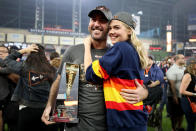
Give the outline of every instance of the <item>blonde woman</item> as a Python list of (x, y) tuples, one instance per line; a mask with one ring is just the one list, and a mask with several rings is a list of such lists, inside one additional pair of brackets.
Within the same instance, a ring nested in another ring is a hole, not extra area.
[(90, 52), (91, 44), (90, 39), (85, 41), (85, 52), (84, 61), (86, 72), (86, 77), (87, 81), (95, 83), (99, 83), (103, 82), (104, 88), (105, 101), (107, 112), (107, 123), (109, 131), (147, 131), (147, 113), (143, 109), (143, 102), (141, 101), (135, 104), (128, 103), (120, 94), (121, 89), (136, 89), (136, 84), (137, 82), (143, 85), (143, 70), (147, 65), (147, 57), (144, 49), (141, 43), (137, 38), (134, 31), (136, 24), (132, 18), (131, 14), (124, 12), (118, 12), (109, 23), (109, 36), (111, 40), (114, 45), (111, 49), (109, 49), (105, 55), (101, 58), (92, 62)]
[(181, 105), (186, 117), (187, 123), (188, 124), (187, 131), (195, 131), (196, 127), (195, 129), (196, 117), (196, 113), (193, 113), (191, 107), (190, 108), (190, 103), (188, 99), (189, 98), (191, 102), (196, 102), (196, 58), (194, 57), (187, 59), (187, 67), (184, 74), (180, 88), (180, 92), (182, 95), (181, 101)]

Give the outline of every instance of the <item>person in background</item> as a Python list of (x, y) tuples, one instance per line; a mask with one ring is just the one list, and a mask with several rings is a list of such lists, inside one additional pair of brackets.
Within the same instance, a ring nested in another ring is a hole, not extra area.
[(5, 62), (2, 60), (4, 60), (7, 55), (8, 57), (8, 55), (11, 50), (10, 50), (6, 47), (4, 45), (0, 45), (0, 84), (1, 82), (0, 87), (0, 131), (2, 131), (4, 128), (4, 123), (7, 123), (9, 131), (15, 131), (17, 126), (16, 122), (18, 111), (18, 105), (15, 103), (11, 102), (11, 97), (16, 86), (17, 82), (19, 78), (19, 76), (13, 73), (12, 74), (12, 70), (6, 66)]
[(171, 67), (175, 62), (174, 58), (175, 60), (175, 55), (173, 56), (169, 56), (167, 59), (168, 66)]
[(94, 60), (92, 63), (91, 52), (92, 39), (90, 37), (84, 42), (85, 46), (84, 64), (86, 72), (86, 80), (93, 83), (103, 83), (104, 92), (106, 109), (107, 109), (107, 121), (108, 131), (147, 131), (147, 112), (144, 111), (143, 102), (139, 101), (134, 104), (128, 102), (120, 95), (121, 89), (136, 89), (137, 82), (143, 85), (143, 69), (145, 69), (147, 65), (147, 54), (143, 47), (141, 42), (136, 38), (135, 30), (136, 24), (132, 17), (132, 15), (126, 12), (119, 12), (115, 14), (109, 24), (109, 30), (108, 34), (110, 38), (113, 45), (99, 60)]
[[(6, 72), (2, 74), (1, 72), (0, 75), (0, 84), (1, 82), (0, 87), (0, 131), (3, 131), (3, 124), (4, 126), (3, 122), (4, 124), (3, 117), (3, 110), (8, 101), (9, 98), (8, 97), (10, 92), (9, 88), (9, 84), (8, 79), (6, 76), (10, 73), (7, 73), (7, 70)], [(8, 50), (4, 45), (0, 45), (0, 70), (6, 66), (3, 61), (3, 60), (8, 54)]]
[[(55, 74), (55, 70), (50, 64), (45, 55), (44, 47), (38, 44), (33, 44), (25, 48), (18, 51), (14, 51), (4, 59), (5, 64), (11, 69), (14, 71), (12, 72), (19, 74), (20, 78), (16, 88), (12, 96), (11, 100), (14, 101), (18, 102), (19, 106), (19, 113), (17, 127), (18, 125), (18, 131), (31, 131), (40, 130), (45, 131), (52, 130), (51, 128), (44, 125), (45, 124), (41, 122), (41, 116), (47, 102), (50, 89), (50, 86), (53, 81), (54, 76)], [(26, 60), (22, 62), (20, 61), (16, 61), (17, 58), (21, 58), (23, 54), (28, 54), (27, 58)]]
[(164, 75), (164, 79), (162, 85), (163, 93), (160, 105), (159, 109), (160, 109), (161, 112), (164, 108), (165, 103), (167, 108), (167, 93), (168, 81), (166, 75), (167, 70), (169, 69), (169, 65), (167, 59), (168, 58), (166, 58), (161, 65), (161, 67), (160, 67)]
[(50, 64), (57, 70), (59, 68), (61, 61), (60, 55), (56, 52), (52, 52), (50, 55)]
[(152, 106), (153, 104), (161, 99), (162, 93), (162, 89), (161, 85), (163, 82), (164, 76), (162, 71), (154, 62), (154, 56), (150, 55), (148, 57), (148, 65), (144, 72), (144, 83), (146, 86), (148, 90), (149, 94), (147, 98), (147, 99), (144, 100), (144, 104), (148, 106)]
[(53, 60), (55, 58), (61, 57), (60, 56), (58, 52), (52, 52), (50, 55), (50, 60)]
[(180, 104), (180, 100), (181, 96), (179, 91), (180, 87), (180, 86), (182, 79), (184, 73), (185, 67), (184, 68), (185, 62), (184, 55), (180, 54), (179, 54), (174, 57), (175, 62), (169, 69), (166, 73), (166, 75), (168, 79), (169, 85), (168, 94), (168, 112), (171, 120), (172, 126), (172, 130), (175, 131), (179, 129), (184, 130), (182, 129), (183, 113), (184, 115), (182, 108)]
[(186, 63), (187, 63), (186, 70), (185, 69), (184, 74), (181, 85), (180, 86), (180, 94), (182, 95), (181, 100), (181, 106), (183, 110), (184, 111), (188, 126), (187, 127), (187, 131), (195, 131), (196, 129), (195, 125), (196, 123), (196, 113), (193, 113), (191, 109), (189, 99), (192, 102), (196, 102), (196, 57), (192, 57), (188, 59)]

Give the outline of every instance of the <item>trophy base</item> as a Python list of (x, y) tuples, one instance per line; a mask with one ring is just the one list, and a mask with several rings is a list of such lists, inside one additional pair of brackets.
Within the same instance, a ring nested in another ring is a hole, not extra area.
[(57, 122), (72, 123), (78, 123), (79, 121), (79, 119), (77, 118), (73, 118), (61, 117), (53, 116), (49, 119), (52, 121)]
[[(51, 121), (57, 122), (72, 123), (78, 123), (77, 112), (77, 107), (78, 109), (77, 102), (78, 101), (70, 101), (58, 100), (56, 104), (56, 107), (54, 111), (52, 116), (50, 118)], [(64, 104), (71, 104), (69, 103), (73, 104), (74, 103), (77, 105), (67, 106), (69, 105), (65, 106)]]

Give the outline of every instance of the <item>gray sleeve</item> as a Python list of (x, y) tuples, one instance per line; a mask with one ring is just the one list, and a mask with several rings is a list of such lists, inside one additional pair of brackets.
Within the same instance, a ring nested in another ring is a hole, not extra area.
[(6, 75), (14, 72), (9, 68), (7, 67), (2, 67), (4, 68), (0, 68), (0, 74), (2, 74)]
[(73, 46), (70, 47), (64, 52), (62, 60), (59, 68), (57, 72), (60, 76), (61, 75), (62, 69), (65, 62), (69, 62), (72, 63), (73, 61), (72, 57), (71, 53), (72, 55)]
[(5, 66), (5, 64), (3, 60), (3, 59), (0, 58), (0, 65), (1, 67)]
[(12, 53), (7, 56), (4, 60), (4, 61), (8, 68), (10, 68), (14, 73), (19, 74), (20, 74), (21, 69), (22, 71), (23, 66), (23, 62), (17, 61), (16, 60), (17, 58), (21, 58), (22, 56), (22, 54), (16, 51), (13, 51)]
[(0, 58), (0, 74), (6, 74), (4, 75), (12, 73), (13, 72), (9, 69), (11, 68), (6, 67), (5, 63), (4, 63), (3, 59)]

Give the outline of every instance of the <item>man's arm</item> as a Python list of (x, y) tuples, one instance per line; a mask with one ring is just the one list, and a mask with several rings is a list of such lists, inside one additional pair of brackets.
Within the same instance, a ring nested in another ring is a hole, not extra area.
[(8, 75), (7, 76), (10, 80), (16, 84), (17, 84), (18, 80), (19, 80), (20, 76), (14, 73), (11, 73)]
[(7, 67), (0, 67), (0, 74), (7, 75), (11, 73), (13, 73), (13, 71), (11, 71), (11, 69)]
[(6, 75), (12, 73), (14, 71), (11, 71), (11, 69), (7, 67), (3, 59), (0, 58), (0, 74), (2, 74)]
[(156, 71), (155, 81), (150, 81), (153, 82), (149, 85), (147, 86), (150, 87), (155, 87), (159, 85), (164, 82), (164, 75), (162, 71), (159, 67), (157, 67), (158, 69)]
[(58, 91), (59, 87), (60, 80), (61, 76), (59, 74), (56, 79), (53, 83), (51, 87), (48, 101), (45, 109), (43, 113), (41, 118), (43, 122), (47, 125), (55, 123), (56, 122), (53, 122), (49, 121), (49, 117), (50, 117), (49, 115), (51, 111), (54, 106)]
[(175, 81), (173, 80), (169, 80), (170, 87), (172, 92), (174, 101), (178, 104), (178, 99), (176, 93), (175, 85)]
[(128, 89), (122, 89), (120, 93), (123, 98), (127, 100), (128, 103), (135, 104), (147, 98), (148, 95), (148, 91), (146, 87), (144, 87), (141, 85), (135, 80), (136, 86), (137, 86), (136, 90)]
[(155, 87), (160, 84), (160, 81), (158, 80), (154, 81), (156, 82), (150, 81), (153, 82), (149, 85), (147, 86), (150, 87)]
[(0, 67), (6, 66), (5, 65), (5, 64), (2, 58), (0, 58)]
[(178, 99), (176, 93), (175, 85), (176, 79), (176, 75), (173, 71), (173, 68), (172, 67), (174, 66), (170, 67), (171, 68), (167, 71), (166, 76), (167, 76), (169, 85), (171, 89), (171, 93), (173, 94), (173, 98), (176, 104), (178, 104)]
[(31, 45), (26, 48), (24, 48), (18, 51), (15, 51), (8, 55), (4, 60), (5, 63), (7, 67), (11, 69), (14, 73), (20, 74), (20, 72), (23, 67), (23, 62), (19, 61), (16, 61), (17, 58), (21, 58), (23, 54), (30, 54), (32, 52), (37, 52), (38, 47), (34, 44)]

